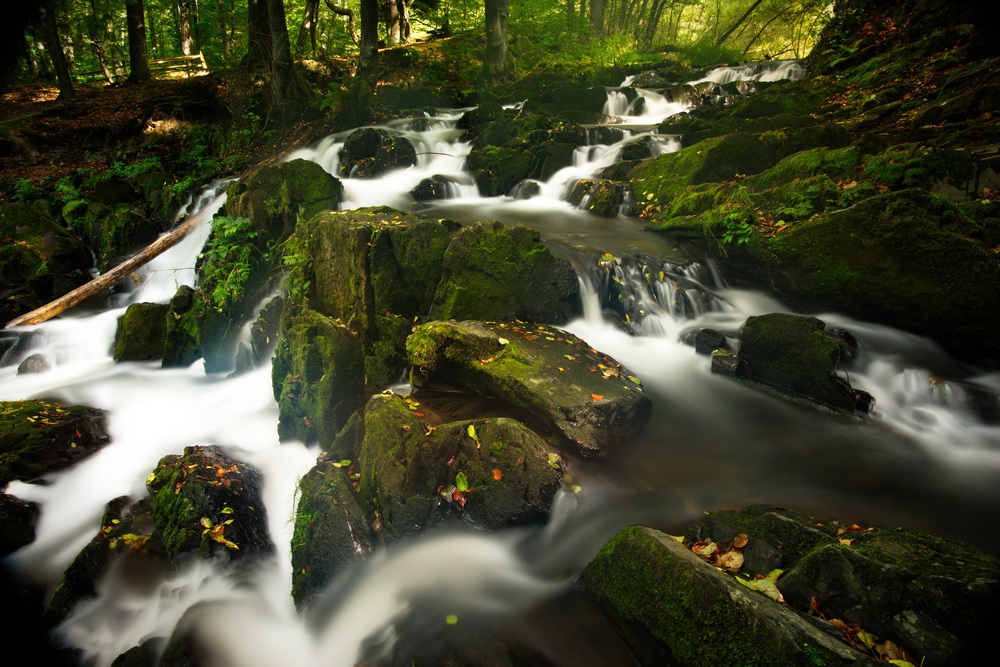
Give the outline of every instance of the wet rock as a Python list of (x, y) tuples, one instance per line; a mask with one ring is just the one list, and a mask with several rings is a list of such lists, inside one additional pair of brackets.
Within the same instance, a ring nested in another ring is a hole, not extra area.
[(337, 173), (342, 177), (359, 178), (373, 178), (393, 169), (399, 169), (416, 165), (416, 154), (412, 144), (404, 138), (390, 133), (384, 129), (365, 128), (353, 131), (347, 138), (340, 152), (340, 165)]
[(418, 185), (411, 190), (410, 195), (417, 201), (429, 201), (447, 199), (450, 194), (450, 186), (454, 185), (454, 180), (449, 177), (438, 174), (436, 174), (428, 178), (423, 179)]
[(574, 184), (567, 199), (572, 204), (594, 215), (605, 217), (615, 217), (623, 213), (623, 209), (628, 208), (627, 204), (631, 199), (631, 187), (627, 183), (608, 180), (600, 180), (580, 179)]
[(255, 469), (228, 456), (217, 446), (185, 447), (183, 455), (170, 455), (161, 459), (157, 468), (150, 474), (146, 485), (152, 499), (154, 533), (163, 544), (167, 556), (172, 559), (189, 554), (205, 558), (220, 556), (236, 559), (271, 553), (275, 549), (269, 537), (263, 500), (260, 495), (260, 475)]
[(479, 419), (446, 423), (433, 428), (419, 418), (398, 395), (381, 394), (371, 397), (364, 414), (364, 437), (360, 453), (360, 490), (362, 495), (373, 500), (379, 512), (378, 519), (386, 539), (400, 539), (440, 523), (450, 516), (490, 529), (545, 520), (562, 477), (558, 456), (552, 453), (542, 438), (517, 421), (509, 418)]
[(581, 578), (586, 591), (619, 627), (625, 640), (642, 664), (667, 664), (696, 665), (736, 661), (746, 665), (865, 664), (869, 662), (862, 655), (839, 640), (827, 635), (793, 612), (705, 563), (672, 537), (651, 528), (632, 526), (620, 531), (587, 566)]
[(347, 463), (322, 456), (316, 466), (303, 476), (298, 485), (299, 495), (291, 544), (292, 574), (292, 595), (298, 607), (302, 607), (311, 601), (339, 574), (352, 564), (368, 556), (374, 548), (375, 540), (373, 529), (349, 477)]
[(853, 412), (858, 400), (855, 390), (845, 381), (834, 374), (841, 357), (841, 347), (824, 334), (824, 323), (816, 318), (780, 313), (749, 317), (741, 329), (739, 357), (746, 363), (747, 378), (769, 385), (796, 396), (804, 397), (830, 407)]
[(711, 352), (711, 372), (729, 377), (740, 378), (746, 377), (747, 373), (747, 367), (743, 359), (728, 350), (716, 349)]
[(51, 363), (46, 355), (38, 354), (32, 354), (24, 359), (18, 366), (17, 371), (17, 375), (41, 373), (48, 371), (51, 367)]
[(418, 389), (444, 389), (468, 391), (495, 398), (543, 430), (559, 434), (571, 448), (586, 456), (602, 456), (627, 443), (645, 427), (652, 407), (637, 377), (612, 359), (592, 349), (582, 340), (555, 327), (500, 323), (462, 322), (431, 322), (418, 328), (407, 341), (408, 358), (412, 367), (411, 384)]
[(531, 198), (537, 196), (541, 193), (541, 185), (538, 181), (530, 180), (526, 180), (517, 184), (511, 192), (511, 197), (522, 200)]
[(36, 534), (35, 530), (40, 514), (40, 506), (36, 503), (22, 500), (6, 493), (0, 495), (0, 558), (3, 558), (34, 541)]
[(352, 413), (360, 407), (365, 383), (364, 355), (360, 341), (343, 323), (303, 307), (284, 322), (272, 365), (272, 382), (279, 409), (278, 433), (283, 440), (294, 439), (307, 443), (319, 441), (323, 447), (334, 437)]
[(92, 454), (110, 441), (106, 430), (105, 411), (86, 406), (64, 406), (53, 403), (34, 400), (4, 402), (0, 403), (0, 487), (13, 480), (32, 480), (45, 474), (63, 469)]
[(202, 316), (201, 308), (197, 307), (195, 289), (183, 284), (170, 300), (166, 320), (162, 366), (166, 368), (173, 367), (187, 367), (202, 356), (200, 337), (200, 327)]
[(699, 354), (705, 354), (710, 355), (716, 350), (724, 347), (726, 343), (726, 335), (717, 330), (709, 328), (698, 328), (686, 331), (682, 334), (680, 339), (682, 343), (694, 347)]
[(167, 325), (167, 318), (170, 308), (167, 304), (147, 303), (135, 303), (130, 305), (119, 319), (114, 341), (112, 355), (116, 362), (161, 360), (164, 355)]
[(535, 171), (534, 156), (528, 151), (523, 149), (492, 146), (472, 150), (467, 159), (467, 167), (475, 179), (481, 195), (489, 197), (507, 195), (518, 182), (534, 176)]
[(44, 342), (44, 337), (38, 332), (33, 331), (23, 332), (15, 332), (5, 331), (0, 336), (0, 349), (2, 353), (0, 357), (0, 366), (12, 366), (18, 364), (26, 358), (31, 351), (41, 346)]
[(434, 294), (431, 317), (435, 319), (480, 319), (485, 320), (518, 319), (526, 321), (563, 323), (579, 312), (578, 283), (575, 272), (567, 261), (553, 256), (541, 241), (539, 233), (523, 225), (507, 226), (498, 222), (478, 222), (460, 229), (444, 254), (440, 281)]
[(298, 219), (306, 220), (324, 210), (334, 210), (338, 208), (342, 197), (343, 189), (338, 179), (332, 176), (316, 163), (302, 159), (276, 164), (266, 165), (246, 179), (232, 184), (227, 189), (226, 211), (228, 216), (250, 218), (255, 230), (268, 232), (265, 241), (281, 242), (292, 231)]

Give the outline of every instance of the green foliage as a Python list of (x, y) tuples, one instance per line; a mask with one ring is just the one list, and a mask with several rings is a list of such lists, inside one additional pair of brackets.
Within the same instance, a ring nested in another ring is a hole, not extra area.
[(242, 296), (253, 271), (258, 265), (270, 263), (272, 256), (271, 252), (259, 249), (256, 244), (261, 234), (252, 228), (252, 222), (246, 218), (232, 218), (220, 216), (213, 219), (213, 231), (201, 255), (202, 292), (208, 297), (210, 304), (217, 312), (222, 312), (238, 303)]
[(699, 68), (717, 65), (735, 64), (743, 60), (742, 52), (726, 45), (716, 46), (709, 41), (703, 40), (681, 49), (680, 60), (692, 68)]
[(738, 246), (749, 242), (755, 230), (752, 217), (746, 209), (739, 209), (728, 214), (723, 220), (724, 231), (722, 237), (722, 243), (729, 244), (735, 242)]
[(288, 273), (286, 279), (286, 289), (288, 296), (293, 303), (304, 304), (308, 302), (311, 283), (310, 277), (313, 260), (306, 248), (306, 244), (297, 234), (292, 234), (280, 247), (283, 265)]

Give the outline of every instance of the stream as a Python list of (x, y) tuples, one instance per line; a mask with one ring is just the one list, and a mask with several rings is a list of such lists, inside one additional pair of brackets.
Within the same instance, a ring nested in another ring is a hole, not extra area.
[[(127, 303), (103, 312), (76, 311), (31, 329), (41, 335), (34, 350), (53, 362), (46, 373), (16, 375), (16, 366), (0, 367), (0, 400), (47, 399), (108, 409), (111, 445), (68, 470), (47, 476), (47, 485), (12, 482), (6, 491), (43, 507), (36, 541), (5, 560), (19, 575), (51, 586), (99, 528), (104, 504), (118, 496), (144, 497), (146, 477), (162, 457), (193, 445), (216, 444), (260, 470), (275, 556), (247, 578), (216, 562), (195, 562), (155, 587), (143, 586), (114, 570), (99, 584), (100, 596), (81, 605), (60, 628), (60, 636), (95, 665), (109, 665), (120, 653), (152, 637), (167, 638), (186, 612), (210, 641), (210, 664), (250, 667), (277, 665), (353, 665), (363, 660), (409, 665), (408, 649), (463, 640), (487, 656), (495, 650), (492, 630), (556, 664), (628, 664), (624, 648), (572, 589), (573, 579), (605, 541), (626, 524), (643, 523), (677, 534), (706, 510), (769, 502), (821, 518), (886, 526), (904, 526), (963, 540), (1000, 555), (1000, 539), (992, 529), (1000, 504), (1000, 426), (982, 421), (970, 404), (970, 391), (995, 403), (1000, 392), (1000, 375), (969, 371), (929, 339), (833, 313), (809, 313), (858, 337), (858, 352), (842, 369), (853, 386), (873, 393), (878, 405), (865, 424), (798, 407), (711, 373), (708, 359), (679, 341), (683, 331), (697, 326), (735, 332), (747, 316), (789, 310), (767, 294), (730, 289), (716, 269), (668, 238), (643, 231), (639, 220), (594, 217), (564, 201), (571, 184), (615, 162), (623, 144), (647, 136), (651, 154), (679, 150), (679, 138), (654, 134), (657, 122), (686, 108), (650, 89), (626, 94), (631, 80), (608, 90), (607, 113), (620, 117), (625, 138), (616, 144), (579, 147), (572, 165), (557, 172), (529, 198), (481, 197), (464, 166), (470, 148), (456, 125), (464, 110), (440, 110), (385, 126), (415, 144), (419, 164), (372, 179), (344, 179), (344, 209), (383, 204), (465, 222), (490, 218), (535, 227), (556, 253), (568, 257), (612, 255), (641, 258), (612, 270), (634, 297), (631, 334), (601, 312), (601, 288), (581, 273), (584, 316), (564, 327), (639, 374), (654, 405), (651, 423), (639, 440), (609, 460), (570, 462), (580, 493), (560, 492), (547, 525), (496, 532), (434, 532), (404, 545), (391, 546), (344, 574), (304, 615), (295, 610), (291, 597), (290, 547), (297, 479), (313, 465), (319, 449), (277, 439), (278, 414), (267, 365), (236, 376), (205, 373), (201, 360), (186, 369), (161, 369), (158, 363), (114, 363), (109, 355), (117, 320)], [(194, 284), (196, 258), (210, 231), (207, 224), (142, 270), (142, 284), (127, 300), (167, 302), (180, 284)], [(802, 77), (801, 66), (790, 63), (715, 69), (696, 83)], [(286, 156), (313, 160), (335, 175), (344, 132)], [(455, 181), (449, 199), (415, 205), (408, 191), (434, 173)], [(208, 185), (180, 214), (222, 205), (225, 182)]]

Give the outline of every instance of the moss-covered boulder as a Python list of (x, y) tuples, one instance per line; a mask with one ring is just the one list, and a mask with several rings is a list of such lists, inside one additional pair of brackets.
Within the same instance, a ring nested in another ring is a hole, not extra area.
[(789, 510), (759, 504), (739, 510), (709, 512), (684, 534), (692, 543), (714, 543), (723, 547), (736, 544), (743, 559), (741, 573), (760, 576), (778, 567), (784, 572), (775, 583), (791, 608), (856, 625), (871, 636), (870, 645), (890, 641), (904, 648), (910, 656), (927, 664), (957, 664), (976, 657), (976, 649), (988, 642), (989, 612), (1000, 594), (1000, 560), (960, 542), (902, 528), (869, 528), (832, 521), (821, 521)]
[(507, 195), (518, 182), (534, 176), (535, 170), (534, 158), (527, 149), (492, 146), (486, 146), (471, 151), (467, 159), (467, 167), (475, 179), (481, 195), (490, 197)]
[(643, 665), (671, 664), (676, 665), (732, 664), (766, 667), (778, 666), (872, 664), (864, 656), (771, 599), (747, 588), (703, 561), (671, 536), (643, 526), (631, 526), (620, 531), (590, 562), (581, 577), (585, 590), (620, 628), (620, 633)]
[(381, 394), (371, 398), (364, 411), (364, 433), (360, 453), (360, 493), (377, 508), (378, 521), (387, 540), (403, 538), (435, 525), (452, 516), (488, 529), (545, 520), (562, 477), (561, 463), (542, 438), (514, 419), (506, 418), (463, 420), (432, 427), (418, 416), (419, 407), (397, 395)]
[(833, 211), (798, 224), (760, 245), (749, 244), (747, 262), (729, 265), (729, 275), (736, 284), (773, 286), (780, 298), (801, 311), (831, 310), (890, 325), (932, 338), (960, 358), (981, 362), (1000, 358), (1000, 339), (991, 334), (1000, 327), (1000, 263), (979, 238), (988, 238), (988, 224), (967, 218), (960, 209), (945, 199), (913, 189), (874, 196), (846, 209)]
[(167, 317), (171, 307), (167, 304), (147, 303), (132, 303), (119, 319), (113, 346), (112, 355), (115, 361), (142, 361), (161, 360), (164, 355), (167, 327)]
[(190, 286), (182, 285), (169, 302), (165, 328), (162, 361), (162, 367), (186, 367), (202, 357), (200, 334), (200, 327), (203, 311), (198, 293)]
[(86, 406), (64, 406), (54, 403), (33, 400), (0, 402), (0, 487), (13, 480), (30, 480), (67, 467), (92, 454), (110, 441), (106, 428), (106, 411)]
[(312, 442), (319, 441), (323, 447), (331, 441), (352, 413), (361, 407), (365, 381), (364, 356), (360, 341), (343, 323), (304, 307), (284, 321), (280, 340), (277, 346), (272, 367), (272, 382), (279, 409), (278, 433), (281, 438)]
[(435, 292), (431, 316), (436, 319), (479, 319), (486, 320), (517, 319), (536, 322), (564, 323), (580, 312), (579, 287), (575, 272), (568, 261), (555, 257), (541, 241), (539, 233), (523, 225), (506, 226), (498, 222), (478, 222), (461, 229), (444, 253), (441, 279)]
[(232, 459), (216, 446), (194, 446), (185, 448), (183, 455), (170, 455), (163, 458), (147, 479), (146, 485), (152, 499), (154, 533), (163, 544), (167, 556), (172, 559), (185, 554), (195, 554), (203, 558), (222, 556), (233, 559), (272, 553), (274, 548), (268, 533), (265, 508), (260, 492), (260, 475), (252, 466)]
[(393, 169), (402, 169), (416, 164), (416, 156), (415, 149), (409, 141), (384, 129), (363, 128), (354, 131), (347, 137), (339, 154), (340, 161), (338, 173), (341, 177), (360, 178), (373, 178)]
[(572, 204), (594, 215), (606, 217), (614, 217), (627, 212), (626, 205), (632, 198), (631, 188), (628, 183), (609, 180), (601, 180), (581, 179), (574, 184), (567, 199)]
[(299, 483), (299, 496), (291, 545), (292, 575), (292, 595), (298, 607), (306, 606), (335, 577), (353, 563), (371, 554), (375, 543), (372, 527), (348, 475), (348, 461), (334, 460), (327, 456), (319, 459), (316, 466), (303, 476)]
[(243, 217), (252, 220), (255, 230), (267, 233), (269, 238), (279, 241), (292, 232), (298, 219), (306, 220), (324, 210), (337, 210), (342, 197), (343, 189), (339, 181), (313, 162), (301, 158), (287, 162), (264, 166), (247, 178), (232, 184), (227, 188), (226, 213), (231, 218)]
[(834, 374), (843, 353), (838, 343), (825, 335), (825, 324), (817, 318), (783, 313), (749, 317), (741, 329), (739, 356), (745, 363), (748, 379), (766, 384), (793, 395), (806, 398), (833, 408), (853, 412), (858, 401), (855, 391), (847, 381)]
[(584, 455), (601, 456), (625, 444), (645, 427), (652, 407), (638, 378), (611, 358), (589, 347), (586, 342), (550, 325), (467, 322), (432, 322), (419, 327), (407, 341), (408, 358), (412, 367), (411, 382), (415, 388), (464, 390), (495, 398), (523, 416), (527, 422), (564, 439), (567, 445)]

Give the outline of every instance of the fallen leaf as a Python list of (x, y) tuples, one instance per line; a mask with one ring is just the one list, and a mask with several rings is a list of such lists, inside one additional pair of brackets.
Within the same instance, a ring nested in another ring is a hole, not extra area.
[(468, 480), (464, 472), (457, 472), (455, 479), (455, 484), (457, 491), (463, 493), (469, 490)]
[(509, 342), (509, 340), (505, 338), (499, 336), (498, 341), (501, 345), (507, 345)]
[(494, 469), (492, 472), (493, 478), (498, 481), (499, 481), (503, 479), (503, 475), (502, 471), (498, 469)]
[(718, 550), (718, 546), (715, 542), (709, 541), (701, 541), (692, 546), (692, 552), (699, 556), (708, 557), (714, 554)]
[(547, 457), (547, 461), (550, 466), (555, 469), (559, 469), (562, 460), (560, 455), (556, 453), (549, 453)]
[(744, 557), (741, 552), (734, 550), (723, 553), (719, 556), (716, 562), (716, 566), (731, 572), (738, 572), (744, 563)]
[(748, 536), (744, 533), (741, 533), (732, 539), (732, 547), (740, 549), (744, 548), (748, 544), (749, 540)]
[(598, 401), (602, 400), (605, 396), (597, 394), (592, 394), (591, 397), (593, 400)]

